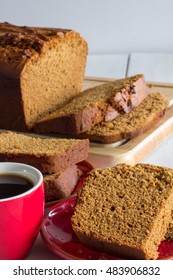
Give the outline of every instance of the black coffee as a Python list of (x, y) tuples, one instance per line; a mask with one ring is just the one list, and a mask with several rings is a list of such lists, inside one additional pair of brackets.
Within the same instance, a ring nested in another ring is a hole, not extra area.
[(11, 174), (0, 174), (0, 199), (12, 197), (23, 193), (27, 191), (33, 187), (33, 182), (28, 179), (28, 178)]

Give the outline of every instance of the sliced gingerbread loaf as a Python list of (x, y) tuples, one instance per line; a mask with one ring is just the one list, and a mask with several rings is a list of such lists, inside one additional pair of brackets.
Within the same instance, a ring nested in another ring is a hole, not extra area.
[(119, 115), (127, 113), (140, 104), (143, 99), (148, 95), (148, 88), (143, 75), (135, 75), (135, 76), (106, 83), (86, 90), (60, 109), (52, 113), (47, 115), (40, 119), (34, 127), (35, 132), (49, 132), (71, 134), (78, 134), (89, 130), (93, 128), (93, 126), (102, 121), (108, 121), (114, 119)]

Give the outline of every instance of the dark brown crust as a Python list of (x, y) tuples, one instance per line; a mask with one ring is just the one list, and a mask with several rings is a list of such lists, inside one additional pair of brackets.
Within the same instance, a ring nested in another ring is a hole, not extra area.
[(4, 161), (5, 162), (10, 162), (10, 161), (23, 163), (32, 165), (33, 166), (37, 168), (43, 173), (48, 173), (50, 174), (58, 172), (65, 169), (70, 165), (71, 165), (75, 164), (86, 159), (88, 155), (89, 145), (89, 141), (87, 140), (79, 143), (68, 149), (67, 151), (57, 155), (57, 154), (50, 156), (44, 155), (40, 156), (32, 154), (33, 155), (16, 154), (0, 153), (0, 162)]
[(70, 31), (70, 30), (65, 29), (51, 28), (31, 27), (23, 26), (16, 26), (6, 22), (4, 23), (0, 23), (0, 47), (8, 55), (4, 55), (3, 53), (0, 54), (0, 58), (2, 56), (6, 62), (13, 63), (18, 63), (24, 61), (28, 58), (29, 58), (35, 53), (39, 53), (43, 51), (44, 49), (45, 42), (49, 41), (49, 39), (55, 37), (59, 34), (64, 34)]

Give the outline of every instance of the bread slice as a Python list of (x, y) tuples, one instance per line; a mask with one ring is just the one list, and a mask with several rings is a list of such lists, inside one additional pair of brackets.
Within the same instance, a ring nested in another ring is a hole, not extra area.
[(75, 164), (86, 159), (88, 155), (89, 145), (89, 140), (64, 139), (33, 137), (19, 133), (17, 133), (8, 131), (0, 133), (0, 161), (8, 161), (19, 162), (29, 164), (39, 169), (43, 173), (50, 173), (48, 174), (56, 173), (65, 169), (71, 165)]
[(72, 227), (79, 241), (85, 245), (97, 250), (114, 255), (120, 254), (128, 258), (145, 259), (155, 259), (159, 256), (157, 250), (160, 243), (164, 238), (167, 228), (169, 224), (173, 207), (173, 181), (172, 172), (163, 168), (159, 171), (151, 173), (147, 171), (140, 165), (133, 167), (126, 164), (120, 164), (114, 167), (102, 169), (96, 169), (90, 172), (84, 183), (83, 187), (78, 195), (74, 213), (71, 220)]
[(73, 165), (66, 168), (66, 169), (59, 172), (55, 174), (44, 174), (44, 183), (45, 197), (45, 201), (48, 202), (54, 200), (65, 198), (71, 195), (81, 175), (81, 173), (77, 166), (78, 165)]
[(159, 93), (152, 93), (147, 96), (140, 104), (131, 111), (129, 113), (118, 116), (117, 118), (109, 122), (102, 122), (94, 126), (91, 130), (79, 135), (81, 137), (100, 142), (105, 143), (111, 143), (119, 141), (125, 139), (131, 139), (150, 128), (156, 123), (163, 117), (168, 106), (168, 101), (165, 96)]
[(77, 134), (90, 130), (94, 125), (103, 121), (107, 121), (111, 120), (115, 118), (120, 114), (127, 113), (134, 107), (138, 106), (141, 102), (148, 94), (148, 88), (145, 82), (143, 75), (135, 75), (135, 76), (122, 79), (118, 80), (114, 82), (109, 82), (86, 90), (81, 94), (75, 98), (61, 109), (54, 112), (44, 117), (33, 127), (36, 132), (47, 132)]
[(45, 28), (35, 27), (17, 26), (7, 23), (0, 23), (0, 102), (1, 106), (0, 115), (0, 128), (15, 130), (26, 130), (31, 128), (37, 120), (45, 114), (49, 113), (62, 106), (69, 101), (75, 96), (80, 93), (82, 88), (88, 49), (86, 41), (82, 38), (78, 32), (71, 30), (56, 28)]

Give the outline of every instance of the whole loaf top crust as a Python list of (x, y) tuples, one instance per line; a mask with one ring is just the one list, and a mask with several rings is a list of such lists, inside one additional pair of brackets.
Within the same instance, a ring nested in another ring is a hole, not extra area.
[[(68, 36), (76, 36), (80, 38), (80, 34), (70, 29), (54, 28), (37, 27), (17, 26), (9, 23), (5, 22), (0, 24), (0, 60), (6, 63), (19, 64), (26, 61), (27, 59), (32, 57), (35, 54), (39, 54), (43, 52), (47, 51), (47, 48), (51, 48), (57, 43), (57, 39), (61, 40), (68, 34)], [(81, 37), (81, 41), (85, 41), (82, 39)]]

